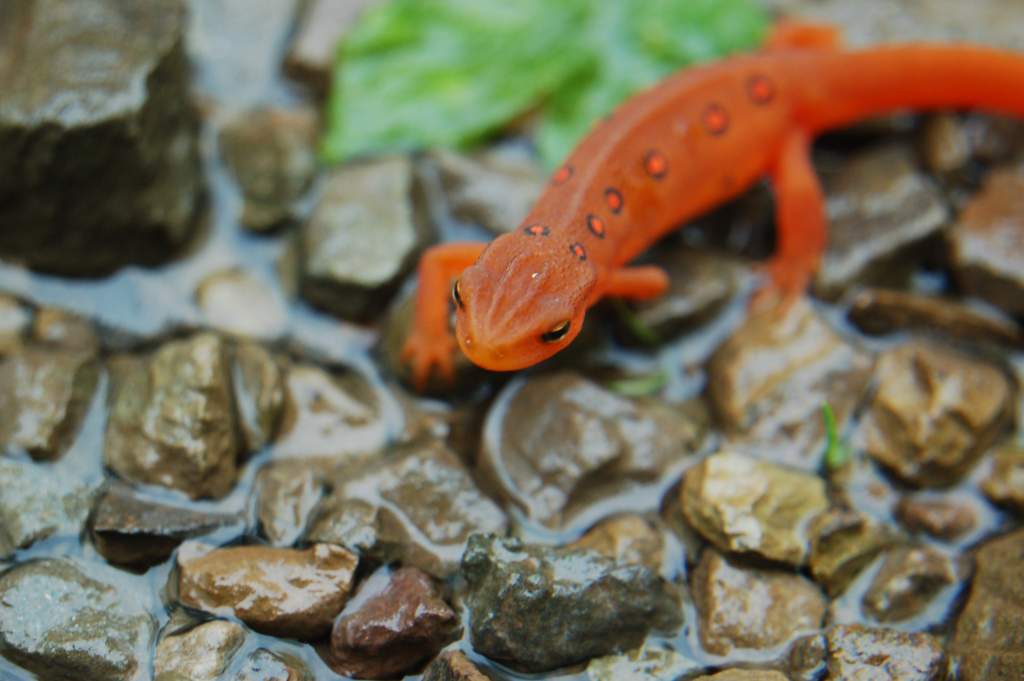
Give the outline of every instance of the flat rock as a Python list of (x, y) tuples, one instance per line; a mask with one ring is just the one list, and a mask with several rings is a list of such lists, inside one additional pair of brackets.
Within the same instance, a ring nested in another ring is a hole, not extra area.
[(112, 484), (98, 497), (90, 522), (93, 543), (98, 551), (111, 563), (138, 568), (145, 568), (166, 560), (180, 543), (188, 538), (199, 536), (229, 525), (241, 525), (242, 519), (238, 514), (215, 513), (174, 506), (144, 498), (124, 484)]
[(80, 679), (103, 679), (113, 681), (133, 681), (148, 668), (155, 623), (143, 604), (146, 597), (125, 587), (123, 573), (97, 564), (86, 564), (70, 559), (44, 559), (22, 564), (0, 575), (0, 655), (36, 675), (40, 681), (76, 681)]
[(283, 336), (287, 332), (288, 315), (284, 298), (262, 280), (240, 269), (227, 269), (209, 274), (199, 285), (196, 291), (196, 300), (207, 326), (222, 333), (252, 340), (273, 341)]
[(441, 597), (429, 576), (416, 568), (403, 567), (390, 574), (370, 577), (357, 594), (358, 604), (346, 609), (335, 621), (331, 637), (329, 664), (337, 673), (361, 679), (389, 679), (414, 671), (418, 665), (437, 654), (442, 648), (459, 637), (461, 629), (458, 615)]
[(463, 558), (462, 570), (468, 586), (466, 601), (470, 614), (471, 640), (475, 650), (514, 669), (530, 673), (551, 670), (591, 658), (637, 647), (651, 630), (674, 631), (682, 622), (676, 588), (642, 565), (622, 565), (590, 551), (573, 551), (526, 545), (517, 540), (477, 535), (471, 538)]
[(1024, 258), (1024, 173), (1008, 170), (997, 170), (989, 175), (981, 191), (966, 205), (949, 237), (952, 263), (957, 280), (965, 290), (1016, 316), (1024, 315), (1024, 274), (1020, 265)]
[(121, 356), (110, 359), (111, 387), (108, 399), (110, 414), (107, 424), (104, 456), (106, 465), (123, 478), (136, 482), (160, 485), (181, 491), (193, 498), (222, 497), (233, 487), (237, 471), (236, 460), (241, 448), (234, 408), (228, 358), (224, 343), (214, 334), (202, 333), (186, 339), (167, 342), (150, 356)]
[(442, 653), (426, 668), (422, 676), (422, 681), (491, 681), (490, 677), (481, 672), (461, 651), (451, 650)]
[(863, 610), (874, 619), (883, 623), (904, 621), (922, 613), (943, 590), (958, 583), (960, 579), (960, 570), (950, 556), (935, 548), (927, 546), (908, 545), (896, 547), (887, 551), (879, 569), (862, 600)]
[(843, 593), (852, 580), (875, 559), (880, 552), (897, 541), (898, 535), (887, 526), (860, 512), (846, 509), (833, 508), (815, 518), (809, 530), (811, 537), (809, 561), (811, 573), (816, 581), (824, 587), (831, 596), (837, 596)]
[(805, 530), (812, 520), (828, 506), (824, 480), (815, 475), (789, 469), (729, 451), (720, 451), (687, 470), (680, 490), (682, 510), (688, 521), (703, 537), (722, 550), (743, 553), (753, 553), (768, 559), (802, 566), (807, 561), (810, 539)]
[(709, 391), (711, 402), (722, 422), (730, 446), (741, 451), (748, 450), (771, 455), (771, 460), (811, 470), (818, 468), (825, 441), (825, 430), (821, 413), (822, 404), (831, 405), (840, 431), (858, 404), (871, 376), (872, 358), (865, 352), (843, 339), (814, 311), (806, 298), (792, 304), (782, 318), (773, 309), (752, 315), (716, 351), (708, 367)]
[(192, 681), (216, 681), (229, 665), (234, 655), (243, 643), (246, 635), (244, 628), (235, 623), (221, 620), (215, 620), (200, 625), (186, 632), (164, 637), (157, 644), (154, 662), (155, 681), (178, 681), (183, 678)]
[(910, 633), (884, 628), (872, 628), (861, 625), (838, 625), (830, 628), (827, 633), (828, 649), (828, 670), (830, 679), (862, 679), (876, 681), (940, 681), (946, 678), (946, 656), (938, 640), (926, 633)]
[(639, 648), (623, 653), (591, 659), (586, 668), (586, 678), (590, 681), (661, 681), (685, 678), (704, 666), (669, 648), (655, 645), (645, 645)]
[(0, 448), (10, 451), (25, 451), (37, 460), (53, 460), (61, 457), (74, 441), (92, 399), (99, 378), (99, 363), (93, 353), (49, 347), (41, 344), (31, 344), (0, 360)]
[(0, 34), (0, 62), (18, 67), (0, 70), (0, 150), (0, 252), (40, 269), (72, 274), (97, 274), (131, 263), (158, 264), (190, 240), (202, 191), (196, 138), (197, 121), (189, 92), (189, 68), (183, 48), (184, 6), (180, 0), (161, 0), (131, 5), (113, 0), (16, 0), (6, 11)]
[(234, 676), (230, 677), (231, 681), (313, 681), (313, 676), (302, 662), (290, 655), (275, 653), (262, 648), (254, 651), (246, 658)]
[(1024, 582), (1020, 579), (1024, 570), (1024, 530), (1018, 530), (983, 545), (976, 555), (974, 576), (967, 603), (957, 619), (954, 631), (947, 648), (958, 667), (962, 681), (1020, 681), (1024, 667)]
[(979, 524), (978, 513), (972, 504), (965, 499), (936, 497), (904, 496), (894, 510), (896, 516), (907, 530), (914, 532), (922, 532), (941, 540), (952, 541), (972, 532)]
[(418, 201), (412, 162), (405, 157), (392, 157), (351, 165), (329, 172), (324, 179), (323, 190), (311, 216), (301, 229), (300, 248), (302, 261), (301, 292), (303, 297), (314, 305), (345, 319), (368, 320), (377, 316), (395, 291), (403, 276), (411, 270), (419, 253), (431, 239), (431, 231)]
[(706, 651), (715, 655), (729, 655), (736, 650), (765, 650), (793, 641), (800, 635), (816, 632), (821, 626), (826, 610), (826, 599), (815, 584), (802, 576), (788, 572), (749, 568), (733, 563), (712, 549), (706, 549), (691, 577), (691, 590), (697, 610), (700, 642)]
[(284, 64), (290, 75), (308, 84), (320, 95), (326, 95), (332, 80), (338, 44), (351, 28), (364, 10), (378, 4), (381, 0), (309, 0), (301, 17)]
[(224, 159), (239, 185), (243, 196), (241, 224), (250, 230), (266, 231), (292, 220), (295, 216), (296, 201), (309, 189), (317, 168), (315, 149), (317, 122), (315, 111), (308, 108), (290, 108), (266, 107), (239, 113), (226, 122), (220, 134), (220, 145)]
[(985, 495), (994, 503), (1007, 506), (1019, 512), (1024, 514), (1024, 446), (1011, 444), (1003, 447), (993, 454), (993, 462), (991, 472), (981, 483), (981, 487)]
[(302, 536), (313, 510), (320, 501), (324, 493), (324, 481), (313, 468), (300, 462), (280, 462), (266, 465), (258, 473), (256, 479), (257, 513), (262, 534), (266, 537), (272, 546), (286, 547), (292, 545)]
[(655, 520), (634, 514), (627, 514), (605, 519), (589, 530), (579, 539), (568, 546), (569, 549), (591, 550), (624, 564), (642, 564), (656, 572), (662, 572), (665, 559), (665, 546), (664, 527), (660, 526)]
[(486, 416), (480, 462), (481, 474), (511, 503), (519, 507), (527, 518), (551, 528), (566, 525), (596, 501), (658, 483), (687, 453), (696, 451), (703, 439), (703, 424), (662, 403), (631, 401), (571, 372), (535, 376), (513, 383), (501, 393)]
[(0, 558), (10, 557), (15, 550), (27, 548), (38, 541), (57, 535), (77, 537), (87, 517), (95, 490), (74, 475), (27, 462), (2, 458), (0, 462)]
[(235, 347), (232, 359), (231, 374), (237, 414), (246, 452), (254, 453), (271, 443), (277, 436), (284, 409), (285, 395), (285, 370), (281, 362), (262, 346), (254, 343), (240, 343)]
[(257, 631), (279, 636), (310, 640), (325, 636), (347, 601), (352, 587), (357, 559), (353, 554), (339, 547), (319, 544), (303, 550), (254, 546), (243, 546), (215, 549), (193, 542), (180, 546), (177, 556), (179, 572), (179, 599), (185, 605), (214, 614), (235, 616)]
[(921, 341), (913, 341), (882, 353), (876, 366), (877, 387), (867, 412), (860, 424), (860, 436), (869, 455), (903, 480), (919, 486), (934, 486), (953, 483), (966, 472), (1003, 430), (1007, 423), (1012, 392), (1008, 378), (996, 366), (949, 349)]

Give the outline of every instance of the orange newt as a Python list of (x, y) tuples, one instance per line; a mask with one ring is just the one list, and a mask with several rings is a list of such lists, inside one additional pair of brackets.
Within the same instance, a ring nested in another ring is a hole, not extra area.
[(802, 292), (817, 267), (826, 243), (826, 218), (823, 193), (810, 159), (811, 140), (818, 134), (873, 116), (902, 109), (976, 108), (1024, 116), (1024, 56), (990, 48), (961, 45), (907, 44), (847, 52), (840, 47), (837, 29), (826, 26), (782, 22), (761, 51), (682, 71), (629, 100), (582, 141), (558, 171), (520, 228), (489, 243), (446, 243), (427, 250), (421, 260), (413, 329), (403, 349), (403, 359), (411, 363), (413, 383), (421, 389), (434, 369), (450, 380), (455, 343), (449, 329), (448, 287), (456, 309), (456, 336), (459, 347), (476, 365), (493, 370), (516, 370), (540, 362), (567, 346), (579, 334), (586, 310), (606, 295), (641, 300), (657, 296), (668, 288), (667, 274), (654, 266), (627, 266), (628, 262), (668, 232), (767, 177), (775, 194), (778, 249), (768, 265), (769, 289), (786, 302)]

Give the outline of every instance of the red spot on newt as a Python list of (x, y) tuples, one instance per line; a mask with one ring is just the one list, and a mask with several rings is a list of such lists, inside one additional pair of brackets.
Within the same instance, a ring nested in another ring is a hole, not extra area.
[(668, 173), (668, 162), (665, 156), (657, 150), (648, 150), (644, 157), (644, 169), (648, 175), (656, 179), (662, 179)]
[(623, 196), (617, 189), (609, 187), (604, 190), (604, 195), (606, 203), (610, 211), (615, 214), (619, 214), (622, 210), (624, 203)]
[(587, 217), (587, 224), (588, 228), (592, 234), (602, 239), (605, 237), (606, 231), (605, 225), (603, 220), (594, 214), (589, 214)]
[(533, 236), (548, 236), (550, 233), (550, 229), (548, 226), (541, 224), (533, 224), (524, 228), (524, 232), (528, 235)]
[(717, 103), (713, 103), (705, 109), (702, 119), (705, 127), (709, 133), (716, 136), (724, 134), (729, 129), (729, 116), (724, 107)]
[(750, 98), (755, 104), (764, 105), (771, 103), (775, 96), (775, 85), (770, 79), (762, 75), (754, 75), (749, 79), (747, 88)]
[(572, 254), (582, 261), (587, 260), (587, 253), (585, 247), (580, 243), (577, 242), (570, 245), (570, 250)]
[(566, 164), (559, 168), (552, 176), (551, 182), (556, 185), (561, 185), (568, 181), (572, 176), (574, 171), (571, 165)]

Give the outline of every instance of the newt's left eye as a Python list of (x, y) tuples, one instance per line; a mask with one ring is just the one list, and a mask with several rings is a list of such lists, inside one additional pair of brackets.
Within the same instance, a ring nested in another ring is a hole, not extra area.
[(541, 335), (541, 340), (547, 343), (553, 343), (562, 340), (567, 334), (570, 328), (571, 320), (566, 320), (558, 324), (547, 332)]
[(456, 279), (452, 287), (452, 298), (459, 309), (464, 309), (464, 303), (461, 292), (460, 284), (460, 280)]

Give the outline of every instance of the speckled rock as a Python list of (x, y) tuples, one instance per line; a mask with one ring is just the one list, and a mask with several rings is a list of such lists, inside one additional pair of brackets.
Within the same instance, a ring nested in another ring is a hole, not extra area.
[(77, 274), (103, 273), (130, 262), (157, 264), (184, 245), (192, 235), (201, 189), (196, 139), (196, 118), (189, 94), (189, 69), (183, 49), (184, 3), (179, 0), (158, 0), (142, 4), (126, 4), (112, 0), (17, 0), (7, 5), (0, 37), (0, 62), (19, 65), (2, 76), (4, 94), (0, 112), (0, 252), (40, 269)]
[(704, 538), (725, 551), (754, 553), (769, 559), (801, 566), (807, 560), (809, 545), (806, 526), (828, 506), (824, 481), (818, 476), (789, 469), (728, 451), (721, 451), (709, 457), (687, 471), (680, 489), (682, 509), (688, 521)]
[(906, 620), (919, 614), (946, 588), (959, 583), (960, 569), (951, 557), (935, 548), (927, 546), (901, 546), (888, 550), (879, 571), (875, 576), (863, 598), (862, 603), (864, 611), (876, 620), (882, 622), (896, 622)]
[(124, 484), (111, 484), (99, 498), (89, 521), (93, 542), (97, 550), (111, 563), (138, 568), (144, 568), (166, 560), (180, 543), (188, 538), (198, 536), (229, 525), (241, 525), (243, 518), (237, 514), (207, 512), (174, 506), (144, 498)]
[(150, 648), (155, 626), (145, 604), (145, 595), (131, 591), (134, 586), (125, 586), (123, 573), (97, 564), (86, 564), (68, 559), (45, 559), (20, 565), (0, 576), (0, 655), (36, 674), (41, 681), (78, 681), (82, 679), (103, 679), (111, 681), (134, 681), (150, 664)]
[(324, 482), (314, 469), (299, 462), (281, 462), (266, 465), (258, 472), (255, 484), (257, 499), (257, 513), (262, 533), (273, 546), (285, 547), (293, 545), (303, 534), (311, 513), (324, 494)]
[(257, 340), (272, 341), (283, 336), (287, 329), (287, 313), (286, 304), (281, 295), (264, 282), (251, 274), (239, 269), (228, 269), (216, 272), (203, 279), (196, 291), (196, 299), (205, 322), (209, 327), (226, 334)]
[(193, 498), (220, 497), (227, 493), (235, 482), (240, 445), (234, 408), (227, 354), (223, 343), (216, 335), (201, 333), (184, 340), (167, 342), (149, 357), (121, 356), (109, 361), (112, 383), (108, 398), (110, 413), (107, 425), (104, 456), (106, 465), (122, 477), (132, 481), (160, 485), (180, 490)]
[(346, 319), (367, 320), (376, 316), (395, 291), (403, 276), (412, 268), (420, 251), (431, 238), (431, 231), (419, 205), (411, 161), (403, 157), (392, 157), (348, 166), (331, 172), (326, 176), (322, 193), (311, 217), (302, 227), (300, 239), (302, 263), (301, 290), (303, 297), (315, 305)]
[(22, 346), (24, 336), (32, 321), (32, 316), (29, 310), (20, 304), (17, 299), (0, 293), (0, 356), (15, 352)]
[(988, 176), (982, 189), (966, 206), (949, 238), (952, 262), (957, 279), (966, 291), (981, 298), (1014, 315), (1024, 315), (1024, 274), (1020, 265), (1024, 257), (1024, 173), (1004, 170), (994, 172)]
[(589, 530), (579, 539), (566, 548), (595, 551), (622, 564), (640, 564), (645, 565), (655, 572), (661, 572), (665, 559), (665, 545), (664, 528), (653, 519), (633, 514), (628, 514), (605, 519)]
[(418, 665), (437, 654), (444, 646), (458, 638), (461, 631), (458, 615), (439, 595), (429, 576), (415, 568), (403, 567), (391, 573), (372, 576), (363, 584), (357, 597), (359, 604), (349, 608), (336, 620), (332, 631), (329, 664), (337, 673), (361, 679), (388, 679), (412, 672)]
[(251, 546), (244, 546), (214, 549), (192, 541), (180, 546), (177, 556), (179, 572), (179, 599), (184, 605), (215, 614), (234, 615), (256, 630), (274, 635), (309, 640), (325, 636), (347, 601), (352, 587), (357, 558), (340, 546), (316, 545), (304, 550)]
[(376, 4), (381, 0), (310, 0), (300, 20), (286, 58), (285, 64), (289, 74), (311, 86), (318, 94), (326, 94), (331, 82), (338, 44), (364, 10)]
[(722, 671), (715, 674), (696, 677), (693, 681), (787, 681), (787, 677), (781, 672), (774, 670), (753, 669), (741, 668), (735, 668)]
[(870, 377), (872, 361), (869, 355), (844, 340), (826, 324), (804, 298), (795, 302), (782, 318), (770, 310), (750, 316), (715, 353), (708, 367), (709, 389), (712, 404), (724, 425), (730, 446), (771, 454), (773, 460), (811, 470), (818, 469), (826, 438), (820, 406), (824, 403), (831, 405), (841, 429), (858, 403)]
[[(703, 440), (702, 424), (663, 403), (630, 401), (570, 372), (531, 377), (513, 383), (501, 393), (486, 417), (480, 463), (481, 472), (509, 502), (518, 506), (529, 519), (553, 528), (566, 525), (586, 509), (586, 502), (605, 501), (616, 494), (655, 484), (680, 464), (686, 453), (695, 451)], [(651, 494), (652, 510), (657, 504), (656, 494)]]
[(253, 343), (242, 343), (235, 347), (231, 369), (237, 415), (246, 452), (257, 452), (274, 440), (277, 435), (284, 407), (284, 371), (277, 359), (261, 346)]
[(954, 631), (947, 648), (959, 668), (960, 680), (965, 681), (1020, 681), (1024, 667), (1024, 582), (1020, 579), (1024, 571), (1024, 530), (1019, 530), (984, 544), (976, 555), (976, 567), (967, 603), (957, 619)]
[(981, 487), (986, 496), (994, 503), (1007, 506), (1019, 512), (1024, 513), (1024, 445), (1008, 445), (999, 449), (993, 456), (992, 470), (982, 482)]
[(706, 549), (691, 577), (691, 590), (697, 610), (700, 642), (707, 652), (717, 655), (728, 655), (737, 650), (765, 650), (794, 640), (800, 635), (818, 631), (826, 611), (826, 600), (816, 585), (806, 578), (787, 572), (749, 568), (734, 564), (713, 549)]
[(849, 312), (850, 318), (863, 332), (876, 335), (902, 331), (922, 330), (969, 341), (995, 343), (1015, 347), (1024, 346), (1024, 331), (1014, 321), (990, 311), (973, 308), (948, 298), (894, 290), (870, 289), (859, 293), (854, 297)]
[(505, 533), (507, 521), (504, 512), (477, 488), (472, 478), (457, 456), (441, 444), (433, 443), (412, 447), (394, 453), (386, 459), (369, 461), (362, 469), (343, 469), (334, 486), (336, 497), (350, 503), (336, 507), (340, 512), (336, 520), (336, 529), (354, 529), (350, 523), (359, 518), (366, 507), (352, 507), (351, 502), (360, 501), (372, 508), (372, 520), (349, 537), (367, 536), (367, 524), (372, 527), (375, 540), (367, 552), (385, 562), (397, 561), (417, 567), (438, 577), (446, 577), (456, 572), (467, 541), (472, 533)]
[(78, 432), (95, 390), (99, 375), (99, 366), (94, 353), (53, 348), (33, 343), (0, 360), (0, 448), (15, 451), (25, 451), (38, 460), (52, 460), (61, 457), (70, 446)]
[(813, 522), (809, 530), (812, 539), (809, 559), (811, 572), (817, 582), (825, 587), (828, 593), (833, 596), (843, 593), (851, 581), (874, 560), (880, 551), (891, 545), (898, 539), (898, 535), (887, 526), (862, 513), (851, 510), (834, 508), (818, 516)]
[(939, 539), (951, 541), (971, 532), (978, 524), (978, 514), (972, 502), (966, 498), (948, 497), (936, 497), (904, 496), (894, 510), (896, 516), (905, 527), (912, 532), (922, 532)]
[(1006, 427), (1012, 393), (1008, 378), (994, 366), (954, 351), (921, 341), (914, 341), (883, 352), (876, 368), (877, 388), (869, 408), (860, 425), (864, 447), (870, 456), (903, 479), (915, 485), (931, 486), (951, 483), (959, 478)]
[(315, 111), (307, 108), (290, 109), (267, 107), (239, 113), (225, 123), (220, 135), (220, 145), (226, 163), (240, 186), (244, 202), (240, 219), (243, 226), (256, 231), (267, 231), (294, 217), (294, 204), (310, 186), (317, 166), (315, 150), (317, 123)]
[(467, 603), (470, 613), (472, 646), (479, 652), (514, 669), (531, 672), (546, 671), (591, 658), (637, 647), (650, 630), (676, 630), (682, 619), (676, 588), (641, 565), (621, 565), (590, 551), (570, 551), (524, 545), (519, 540), (477, 535), (471, 538), (463, 558), (462, 571), (467, 581)]
[(871, 628), (860, 625), (834, 626), (827, 631), (828, 649), (828, 667), (830, 679), (859, 679), (875, 681), (940, 681), (946, 678), (946, 657), (941, 645), (933, 636), (925, 633), (908, 633), (891, 629)]
[(860, 154), (849, 161), (835, 174), (824, 173), (823, 181), (829, 200), (829, 236), (827, 248), (813, 284), (815, 293), (826, 298), (835, 298), (852, 285), (897, 280), (906, 274), (905, 264), (914, 260), (907, 255), (930, 238), (938, 237), (949, 219), (949, 210), (943, 196), (931, 180), (917, 169), (912, 151), (905, 147), (897, 145), (878, 148)]
[(289, 655), (275, 653), (265, 649), (256, 649), (245, 660), (234, 676), (230, 677), (231, 681), (313, 681), (313, 676), (302, 662)]
[(200, 625), (186, 632), (164, 637), (157, 645), (154, 661), (155, 681), (178, 681), (183, 678), (192, 681), (216, 681), (231, 662), (233, 656), (245, 640), (245, 630), (236, 623), (220, 620), (215, 620)]
[(425, 670), (422, 676), (422, 681), (491, 681), (489, 677), (479, 670), (461, 651), (449, 650), (438, 656)]
[(639, 648), (620, 654), (606, 656), (592, 659), (586, 667), (586, 678), (590, 681), (661, 681), (685, 678), (694, 672), (703, 669), (702, 665), (669, 648), (655, 645), (645, 645)]
[(0, 459), (0, 558), (8, 558), (17, 549), (27, 548), (36, 542), (55, 535), (77, 536), (85, 522), (94, 493), (93, 488), (74, 476), (60, 470), (47, 468), (24, 461)]
[(510, 232), (519, 226), (544, 188), (544, 177), (535, 159), (524, 147), (509, 146), (490, 149), (468, 156), (445, 150), (431, 152), (430, 159), (438, 172), (454, 216), (462, 221), (478, 224), (496, 233)]
[(818, 633), (804, 636), (799, 638), (790, 645), (781, 663), (781, 667), (789, 681), (821, 681), (827, 670), (826, 659), (827, 645), (824, 633)]

